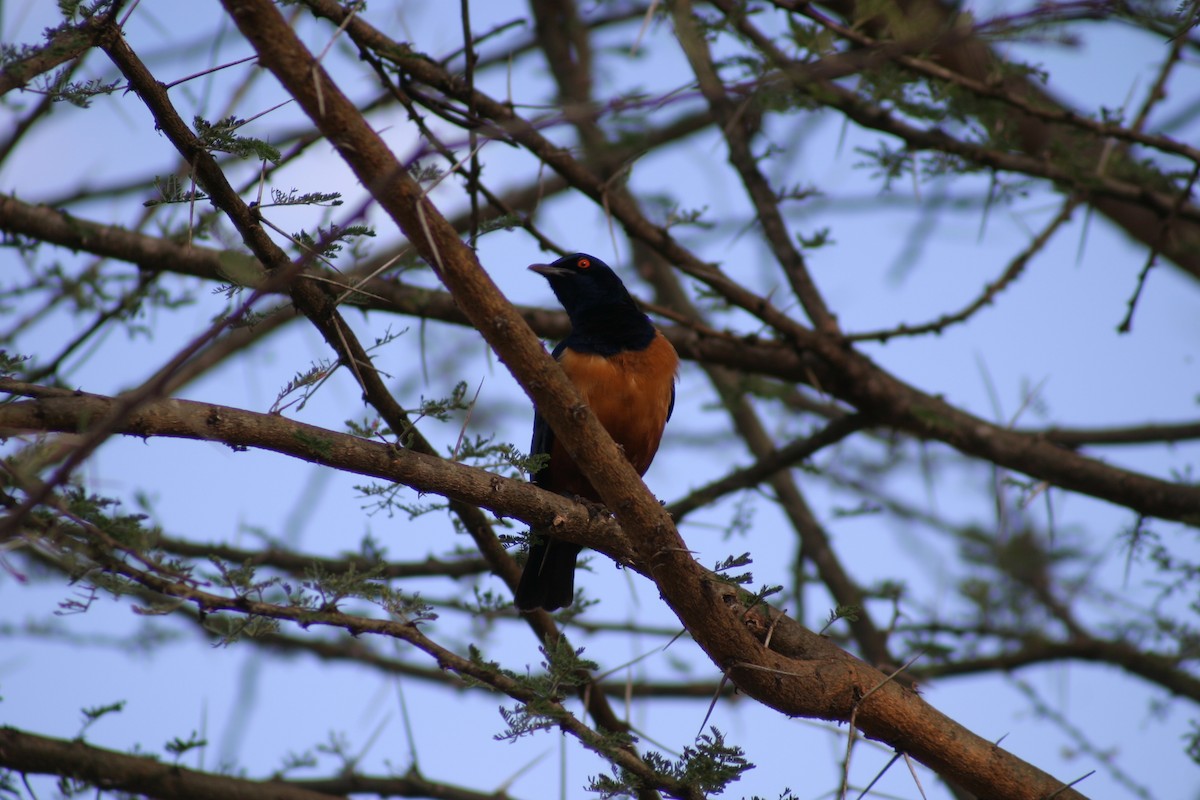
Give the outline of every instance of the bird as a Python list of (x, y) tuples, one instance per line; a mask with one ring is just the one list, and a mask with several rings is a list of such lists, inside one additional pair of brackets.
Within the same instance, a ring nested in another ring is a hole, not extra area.
[[(529, 269), (545, 278), (569, 317), (571, 331), (551, 352), (569, 379), (640, 476), (646, 472), (656, 454), (675, 403), (675, 382), (680, 358), (672, 345), (635, 303), (617, 273), (600, 259), (585, 253), (573, 253), (548, 264), (532, 264)], [(522, 611), (542, 609), (550, 612), (570, 605), (574, 598), (574, 574), (580, 546), (531, 531), (531, 545), (515, 595), (515, 606)], [(556, 438), (535, 407), (531, 455), (547, 454), (550, 461), (531, 474), (531, 481), (540, 488), (599, 504), (601, 497)]]

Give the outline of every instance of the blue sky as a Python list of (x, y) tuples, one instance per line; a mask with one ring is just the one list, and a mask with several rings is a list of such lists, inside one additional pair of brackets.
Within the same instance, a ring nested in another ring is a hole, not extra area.
[[(64, 738), (79, 732), (79, 709), (126, 699), (128, 706), (88, 730), (89, 742), (160, 753), (164, 742), (198, 730), (211, 744), (184, 762), (210, 769), (232, 763), (258, 777), (341, 731), (367, 772), (403, 771), (415, 756), (425, 776), (490, 790), (511, 777), (515, 797), (549, 796), (566, 770), (570, 798), (603, 765), (564, 737), (548, 734), (510, 744), (496, 742), (503, 697), (446, 691), (304, 656), (268, 659), (244, 643), (220, 649), (189, 630), (182, 642), (145, 656), (102, 646), (88, 652), (50, 637), (11, 634), (0, 654), (0, 723)], [(1129, 336), (1116, 333), (1146, 254), (1105, 221), (1081, 210), (995, 306), (939, 336), (863, 346), (873, 359), (906, 381), (987, 419), (1022, 425), (1115, 426), (1194, 419), (1200, 397), (1200, 284), (1166, 265), (1152, 271)], [(884, 196), (855, 151), (879, 139), (829, 116), (803, 128), (794, 119), (773, 123), (772, 131), (789, 149), (774, 180), (817, 184), (827, 196), (796, 211), (790, 222), (798, 233), (829, 227), (835, 244), (811, 255), (814, 278), (847, 331), (924, 321), (969, 302), (1058, 210), (1057, 199), (1044, 190), (992, 211), (981, 234), (978, 209), (935, 214), (934, 230), (907, 271), (897, 269), (916, 216), (908, 197), (932, 203), (940, 187), (900, 182)], [(254, 546), (253, 528), (321, 555), (353, 550), (369, 532), (397, 559), (416, 559), (467, 544), (439, 514), (410, 520), (366, 513), (354, 479), (263, 452), (236, 453), (218, 444), (115, 438), (80, 473), (92, 489), (134, 503), (147, 491), (152, 519), (177, 536)], [(922, 691), (929, 702), (972, 729), (1066, 780), (1099, 769), (1081, 788), (1096, 798), (1138, 796), (1062, 732), (1031, 713), (1016, 680), (1025, 681), (1155, 797), (1181, 797), (1181, 775), (1195, 775), (1180, 742), (1195, 711), (1106, 667), (1072, 664), (999, 677), (934, 681)], [(0, 172), (0, 190), (43, 201), (131, 174), (165, 174), (178, 160), (133, 94), (98, 98), (87, 113), (64, 105)], [(377, 358), (403, 404), (443, 394), (460, 379), (479, 389), (480, 414), (468, 430), (527, 446), (531, 411), (517, 386), (471, 330), (352, 312), (346, 316), (365, 342), (391, 329), (408, 331)], [(714, 230), (679, 233), (689, 247), (766, 294), (780, 281), (756, 236), (739, 234), (751, 215), (715, 137), (706, 134), (636, 163), (629, 179), (634, 191), (667, 193), (719, 222)], [(916, 606), (954, 614), (955, 545), (918, 526), (837, 514), (853, 500), (825, 479), (798, 476), (842, 557), (862, 582), (904, 581)], [(837, 726), (786, 719), (744, 698), (718, 705), (711, 720), (759, 764), (728, 795), (819, 797), (835, 788), (847, 737)], [(1045, 66), (1061, 96), (1083, 108), (1140, 102), (1164, 44), (1125, 28), (1096, 24), (1078, 49), (1047, 45), (1012, 50)], [(689, 363), (680, 374), (680, 403), (647, 484), (668, 503), (751, 458), (734, 438), (700, 371)], [(81, 389), (109, 395), (140, 383), (224, 309), (227, 301), (205, 284), (180, 277), (169, 285), (194, 292), (198, 302), (178, 313), (150, 312), (151, 337), (112, 332), (70, 364), (68, 373)], [(1098, 554), (1092, 567), (1113, 596), (1085, 598), (1085, 620), (1137, 615), (1157, 592), (1145, 564), (1127, 569), (1120, 541), (1134, 515), (1095, 500), (1052, 491), (1050, 499), (1061, 541), (1085, 543)], [(219, 23), (216, 4), (142, 4), (132, 15), (126, 37), (165, 80), (249, 54)], [(704, 564), (749, 548), (759, 583), (786, 582), (793, 548), (786, 522), (769, 502), (754, 496), (728, 500), (686, 522), (681, 531)], [(295, 325), (182, 391), (181, 396), (265, 412), (294, 373), (331, 354), (314, 330)], [(639, 60), (626, 56), (637, 26), (614, 29), (598, 89), (639, 84), (650, 92), (674, 89), (688, 80), (668, 25), (648, 30)], [(651, 296), (626, 267), (628, 244), (612, 237), (603, 211), (578, 195), (548, 199), (538, 222), (555, 241), (618, 265), (638, 295)], [(994, 524), (986, 495), (993, 476), (979, 465), (954, 468), (932, 487), (918, 474), (891, 475), (885, 486), (963, 523)], [(589, 655), (611, 670), (634, 660), (633, 676), (670, 676), (680, 663), (694, 679), (716, 680), (717, 672), (685, 639), (658, 653), (662, 641), (576, 634)], [(671, 626), (673, 619), (647, 582), (596, 557), (579, 581), (607, 603), (588, 618)], [(480, 260), (512, 301), (552, 307), (550, 289), (524, 267), (547, 256), (517, 230), (481, 239)], [(172, 90), (183, 114), (252, 116), (280, 102), (279, 88), (265, 73), (227, 110), (227, 93), (252, 70), (245, 65)], [(457, 8), (428, 2), (371, 6), (371, 21), (404, 32), (437, 56), (460, 45)], [(362, 191), (328, 146), (322, 144), (273, 179), (279, 189), (343, 191), (352, 210)], [(46, 618), (76, 590), (54, 582), (25, 585), (0, 571), (0, 624), (15, 627)], [(638, 705), (631, 718), (647, 739), (672, 750), (689, 744), (703, 721), (705, 703)], [(64, 632), (121, 636), (161, 621), (104, 598), (86, 614), (54, 618)], [(365, 413), (351, 378), (337, 375), (296, 417), (335, 429)], [(1197, 446), (1105, 450), (1105, 459), (1166, 478), (1196, 462)], [(485, 640), (486, 652), (510, 668), (538, 668), (541, 658), (526, 631), (510, 625)], [(489, 183), (513, 186), (537, 173), (535, 160), (495, 143), (481, 151)], [(35, 41), (52, 8), (29, 0), (2, 7), (3, 41)], [(62, 313), (25, 338), (26, 350), (49, 354), (90, 321)], [(373, 83), (339, 44), (326, 62), (352, 97), (373, 97)], [(92, 219), (132, 225), (143, 212), (143, 193), (80, 207)], [(517, 103), (546, 103), (549, 81), (534, 63), (522, 62), (511, 79)], [(416, 133), (400, 112), (374, 119), (398, 156), (414, 153)], [(524, 5), (502, 2), (472, 7), (476, 31), (524, 15)], [(852, 759), (857, 783), (864, 784), (891, 753), (860, 741)], [(273, 112), (246, 131), (257, 136), (304, 123), (294, 104)], [(881, 796), (918, 796), (906, 769), (896, 765), (877, 789)], [(1153, 523), (1165, 541), (1196, 558), (1194, 536), (1175, 525)], [(430, 633), (460, 643), (473, 632), (458, 616), (445, 615)], [(831, 601), (814, 589), (799, 616), (819, 628)], [(314, 224), (311, 210), (279, 210), (268, 217), (286, 230)], [(754, 509), (751, 535), (730, 541), (721, 531), (744, 508)], [(782, 436), (805, 429), (764, 403), (761, 410)], [(453, 446), (462, 422), (423, 429), (436, 444)], [(856, 455), (841, 449), (819, 455), (817, 463), (834, 473)], [(433, 581), (405, 587), (447, 600), (456, 587)], [(462, 194), (447, 186), (434, 195), (448, 211), (462, 209)], [(324, 48), (329, 29), (303, 24), (309, 46)], [(95, 53), (83, 74), (105, 78), (113, 70)], [(496, 72), (483, 88), (503, 98), (510, 80)], [(373, 210), (382, 243), (396, 242), (394, 227)], [(22, 269), (14, 252), (2, 250), (0, 276)], [(955, 183), (953, 192), (981, 194), (987, 181)], [(63, 263), (77, 270), (89, 259), (62, 252)], [(1039, 499), (1025, 511), (1043, 521), (1047, 506)], [(720, 322), (742, 330), (748, 321), (730, 313)], [(949, 460), (955, 454), (932, 444), (929, 457)], [(944, 796), (928, 774), (921, 775), (930, 796)], [(258, 166), (248, 162), (236, 172), (248, 181)], [(1161, 115), (1190, 98), (1170, 96)], [(695, 100), (660, 111), (660, 120)], [(419, 736), (406, 736), (405, 713)]]

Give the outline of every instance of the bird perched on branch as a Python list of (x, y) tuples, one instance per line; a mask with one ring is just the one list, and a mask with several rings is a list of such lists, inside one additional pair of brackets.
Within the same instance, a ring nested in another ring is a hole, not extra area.
[[(571, 331), (552, 353), (583, 399), (640, 475), (645, 473), (652, 462), (673, 409), (678, 356), (672, 345), (639, 309), (614, 271), (600, 259), (577, 252), (547, 265), (534, 263), (529, 269), (545, 277), (570, 318)], [(522, 610), (556, 610), (572, 603), (576, 560), (581, 547), (532, 531), (529, 555), (515, 595), (515, 606)], [(531, 454), (549, 454), (549, 463), (530, 476), (536, 486), (599, 503), (601, 497), (560, 444), (540, 413), (535, 412)]]

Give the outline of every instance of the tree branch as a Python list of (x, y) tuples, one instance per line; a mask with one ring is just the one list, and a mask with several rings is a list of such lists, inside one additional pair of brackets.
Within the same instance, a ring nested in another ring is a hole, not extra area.
[[(929, 59), (975, 82), (985, 84), (999, 82), (1006, 94), (1023, 99), (1032, 106), (1045, 109), (1059, 109), (1066, 115), (1079, 116), (1028, 76), (1013, 75), (1008, 63), (981, 39), (974, 36), (935, 45)], [(910, 35), (943, 30), (957, 25), (961, 10), (955, 6), (935, 0), (896, 0), (897, 15), (883, 14), (854, 0), (825, 0), (824, 5), (879, 39), (897, 29)], [(1153, 209), (1147, 207), (1146, 200), (1135, 187), (1133, 193), (1121, 192), (1109, 196), (1083, 191), (1086, 201), (1136, 239), (1153, 247), (1160, 240), (1161, 218), (1169, 212), (1170, 203), (1160, 196)], [(1162, 252), (1178, 266), (1196, 278), (1200, 277), (1200, 227), (1192, 214), (1187, 221), (1173, 226), (1172, 233), (1163, 244)], [(1055, 133), (1055, 124), (1026, 113), (1010, 114), (1005, 124), (1012, 127), (1017, 145), (1036, 160), (1042, 158)], [(1091, 136), (1085, 144), (1059, 154), (1061, 158), (1095, 169), (1107, 144), (1105, 137)], [(1150, 194), (1167, 183), (1167, 176), (1155, 169), (1143, 187)], [(791, 10), (799, 6), (791, 0), (776, 0), (776, 4)]]
[(107, 38), (114, 35), (115, 30), (109, 27), (109, 15), (105, 13), (92, 16), (75, 26), (65, 25), (54, 31), (47, 44), (33, 49), (22, 58), (9, 63), (0, 72), (0, 97), (15, 88), (24, 87), (33, 78), (81, 56)]
[(333, 795), (275, 780), (260, 781), (231, 777), (193, 770), (176, 764), (165, 763), (155, 758), (129, 755), (89, 745), (81, 741), (68, 741), (35, 735), (6, 726), (0, 728), (0, 766), (25, 774), (41, 774), (58, 775), (87, 783), (103, 789), (139, 794), (164, 800), (330, 800)]
[[(274, 6), (264, 0), (224, 0), (241, 31), (260, 54), (261, 63), (271, 70), (336, 146), (344, 159), (437, 272), (473, 323), (531, 396), (560, 441), (633, 538), (638, 556), (649, 568), (669, 604), (715, 663), (733, 670), (738, 684), (752, 695), (782, 712), (855, 720), (864, 731), (896, 743), (966, 787), (998, 797), (1035, 797), (1058, 791), (1063, 798), (1078, 795), (1011, 756), (999, 758), (1004, 768), (997, 769), (998, 748), (973, 736), (861, 662), (840, 657), (835, 665), (783, 659), (765, 650), (688, 553), (674, 526), (562, 373), (449, 226), (339, 90), (297, 40)], [(827, 705), (813, 704), (813, 695), (834, 674), (847, 675), (869, 696), (825, 695)], [(911, 713), (923, 720), (913, 730)]]

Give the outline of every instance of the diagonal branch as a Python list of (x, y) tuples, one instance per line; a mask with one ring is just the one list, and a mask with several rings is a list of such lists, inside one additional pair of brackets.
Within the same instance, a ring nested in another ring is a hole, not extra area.
[(753, 100), (745, 100), (739, 108), (727, 94), (724, 83), (713, 64), (712, 55), (692, 11), (691, 2), (682, 0), (671, 5), (676, 34), (726, 142), (730, 162), (737, 171), (756, 212), (757, 222), (762, 228), (776, 258), (816, 330), (831, 334), (838, 334), (837, 321), (815, 285), (801, 252), (795, 245), (779, 207), (778, 196), (758, 167), (749, 142), (758, 125), (750, 121), (754, 115), (746, 110)]
[[(1004, 428), (967, 413), (902, 382), (851, 350), (833, 349), (834, 363), (769, 342), (694, 327), (665, 330), (682, 357), (800, 383), (813, 384), (864, 411), (874, 408), (873, 425), (887, 424), (921, 438), (941, 441), (969, 455), (994, 462), (1052, 484), (1124, 506), (1140, 514), (1178, 520), (1200, 520), (1200, 488), (1164, 481), (1090, 458), (1068, 449), (1087, 444), (1193, 439), (1198, 435), (1194, 424), (1075, 431), (1027, 431)], [(256, 282), (265, 274), (257, 261), (243, 255), (197, 247), (185, 248), (171, 242), (70, 217), (55, 210), (0, 196), (0, 229), (21, 232), (66, 246), (120, 258), (154, 269), (171, 270), (219, 281), (237, 280), (270, 289), (270, 285)], [(447, 294), (380, 280), (365, 282), (363, 306), (462, 324), (469, 322), (460, 307)], [(564, 314), (522, 307), (520, 313), (542, 336), (559, 337), (567, 330)], [(355, 283), (331, 284), (334, 294), (353, 289)], [(836, 370), (846, 370), (860, 378), (846, 382)], [(864, 389), (872, 389), (862, 401)]]
[[(792, 476), (786, 471), (775, 470), (755, 476), (758, 481), (767, 478), (802, 543), (797, 569), (802, 569), (805, 559), (811, 559), (830, 592), (839, 604), (863, 608), (863, 594), (849, 577), (830, 547), (829, 541)], [(770, 462), (774, 453), (774, 446), (757, 412), (747, 400), (736, 377), (730, 370), (714, 364), (703, 363), (704, 370), (725, 405), (735, 429), (762, 464)], [(701, 320), (701, 315), (684, 293), (674, 272), (642, 244), (634, 240), (634, 261), (646, 263), (660, 297), (686, 321)], [(563, 55), (551, 24), (538, 25), (551, 68), (564, 96), (577, 104), (588, 105), (593, 99), (579, 88), (589, 86), (590, 77), (575, 75), (583, 67)], [(865, 610), (849, 623), (863, 656), (873, 664), (891, 663), (885, 637)], [(604, 131), (591, 116), (580, 116), (575, 122), (589, 162), (603, 171), (608, 171), (611, 160)], [(854, 431), (858, 423), (833, 424), (812, 442), (817, 448)], [(791, 262), (794, 289), (798, 295), (811, 290), (813, 304), (819, 309), (824, 304), (805, 274), (799, 275), (795, 272), (796, 262)], [(626, 186), (619, 185), (612, 188), (612, 197), (635, 207), (638, 201)], [(749, 185), (761, 190), (765, 185), (752, 163)], [(775, 219), (771, 229), (786, 238), (787, 234), (781, 219)], [(785, 245), (779, 259), (787, 264), (789, 245)], [(679, 505), (670, 509), (678, 525)], [(763, 203), (775, 208), (773, 199), (761, 198)], [(535, 5), (535, 13), (544, 14), (543, 4)], [(718, 120), (727, 128), (737, 120)], [(711, 94), (720, 88), (709, 88)], [(730, 487), (726, 483), (718, 491)]]
[[(941, 441), (963, 452), (1065, 488), (1126, 506), (1141, 514), (1200, 524), (1200, 488), (1149, 478), (1065, 451), (1054, 445), (1014, 433), (911, 387), (877, 366), (838, 337), (819, 336), (682, 247), (664, 229), (651, 223), (632, 202), (618, 194), (609, 194), (603, 181), (566, 151), (543, 138), (532, 125), (516, 115), (509, 106), (477, 92), (466, 92), (458, 81), (426, 59), (395, 43), (355, 16), (345, 29), (360, 45), (387, 54), (422, 81), (465, 103), (467, 99), (505, 135), (513, 138), (582, 191), (606, 207), (632, 237), (643, 242), (664, 259), (713, 288), (732, 303), (746, 309), (774, 328), (787, 345), (767, 345), (750, 352), (741, 347), (744, 340), (692, 330), (680, 336), (684, 347), (704, 345), (711, 360), (815, 386), (852, 405), (872, 419), (920, 437)], [(339, 25), (345, 20), (345, 12), (330, 0), (303, 0), (313, 11)]]
[[(852, 714), (863, 731), (894, 743), (970, 789), (997, 797), (1035, 797), (1057, 792), (1064, 798), (1079, 796), (1061, 783), (972, 735), (875, 670), (846, 655), (830, 661), (803, 661), (780, 657), (765, 649), (727, 599), (690, 555), (668, 517), (556, 365), (465, 246), (350, 103), (309, 54), (268, 0), (224, 0), (239, 29), (260, 54), (260, 59), (334, 143), (342, 157), (436, 271), (470, 319), (534, 401), (561, 442), (633, 539), (638, 558), (648, 567), (664, 597), (714, 663), (732, 671), (742, 689), (781, 712), (849, 720)], [(825, 681), (849, 674), (862, 692), (873, 691), (861, 705), (855, 695), (823, 695), (828, 705), (813, 704)]]
[[(973, 81), (985, 84), (999, 82), (1004, 92), (1035, 107), (1060, 110), (1069, 115), (1076, 113), (1027, 76), (1014, 76), (1003, 58), (978, 37), (967, 37), (959, 40), (935, 44), (929, 59)], [(895, 0), (893, 13), (883, 14), (868, 3), (862, 5), (856, 0), (825, 0), (822, 4), (878, 39), (903, 31), (910, 36), (956, 27), (962, 12), (957, 6), (937, 0)], [(1155, 169), (1141, 188), (1146, 192), (1105, 194), (1084, 192), (1087, 202), (1139, 241), (1151, 246), (1159, 239), (1161, 217), (1169, 211), (1170, 203), (1154, 202), (1154, 208), (1147, 208), (1148, 196), (1167, 182), (1167, 177)], [(1200, 225), (1193, 214), (1173, 226), (1172, 234), (1163, 245), (1162, 252), (1178, 266), (1196, 278), (1200, 278)], [(1026, 154), (1036, 159), (1042, 159), (1047, 143), (1054, 137), (1053, 122), (1019, 111), (1009, 115), (1008, 124), (1014, 127), (1016, 141)], [(1108, 144), (1104, 137), (1095, 136), (1069, 154), (1076, 163), (1095, 165)], [(792, 0), (776, 0), (776, 4), (790, 10), (800, 6)]]

